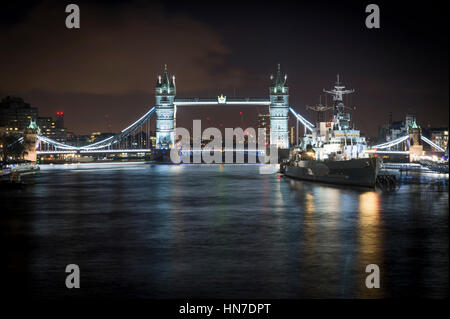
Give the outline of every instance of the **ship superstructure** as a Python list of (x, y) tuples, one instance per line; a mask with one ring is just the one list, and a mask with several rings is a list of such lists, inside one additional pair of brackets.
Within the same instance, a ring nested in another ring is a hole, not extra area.
[[(354, 90), (347, 89), (340, 83), (338, 74), (336, 83), (333, 89), (329, 90), (324, 90), (325, 93), (332, 95), (333, 101), (333, 118), (329, 121), (319, 121), (311, 133), (306, 135), (302, 140), (301, 147), (305, 152), (310, 144), (315, 153), (316, 160), (346, 160), (358, 158), (366, 158), (369, 156), (364, 152), (367, 148), (365, 137), (361, 136), (360, 131), (351, 126), (351, 119), (348, 107), (344, 105), (343, 96), (354, 92)], [(319, 112), (323, 112), (329, 108), (320, 104), (309, 108)], [(322, 120), (323, 116), (317, 118)]]

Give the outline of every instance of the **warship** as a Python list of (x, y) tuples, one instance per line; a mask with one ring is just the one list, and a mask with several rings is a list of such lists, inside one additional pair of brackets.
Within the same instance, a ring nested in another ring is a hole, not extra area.
[[(369, 187), (375, 187), (377, 175), (381, 167), (379, 158), (367, 154), (367, 141), (351, 123), (349, 108), (344, 105), (343, 96), (354, 92), (354, 90), (348, 90), (340, 83), (338, 74), (336, 83), (333, 89), (323, 91), (333, 96), (333, 107), (328, 107), (321, 104), (310, 108), (319, 113), (316, 124), (309, 133), (305, 134), (298, 146), (291, 148), (289, 159), (279, 165), (281, 172), (286, 176), (298, 179), (318, 182)], [(327, 109), (333, 109), (333, 116), (329, 121), (324, 120), (323, 115)]]

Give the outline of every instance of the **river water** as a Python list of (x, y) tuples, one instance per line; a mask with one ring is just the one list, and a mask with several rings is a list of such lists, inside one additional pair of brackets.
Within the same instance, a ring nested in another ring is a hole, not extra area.
[[(195, 298), (369, 298), (415, 296), (440, 297), (448, 296), (449, 279), (448, 196), (448, 175), (426, 174), (406, 177), (395, 192), (372, 191), (367, 189), (326, 185), (292, 180), (275, 174), (259, 174), (259, 165), (215, 165), (85, 164), (81, 165), (43, 165), (41, 170), (34, 178), (35, 183), (22, 190), (7, 190), (1, 192), (1, 234), (3, 262), (6, 273), (2, 286), (7, 288), (11, 296), (49, 298), (67, 297), (98, 298)], [(69, 264), (78, 264), (81, 274), (81, 288), (68, 290), (65, 285), (65, 267)], [(377, 264), (380, 270), (380, 289), (368, 289), (365, 285), (367, 264)]]

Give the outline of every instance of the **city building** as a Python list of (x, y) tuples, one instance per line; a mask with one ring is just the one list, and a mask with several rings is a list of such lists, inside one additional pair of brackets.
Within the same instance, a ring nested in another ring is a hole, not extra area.
[(38, 109), (30, 106), (30, 104), (24, 102), (23, 98), (7, 96), (0, 101), (0, 127), (2, 128), (2, 132), (23, 132), (30, 124), (31, 120), (36, 120), (38, 116)]
[(156, 136), (152, 135), (150, 135), (150, 142), (148, 142), (152, 144), (148, 146), (150, 147), (148, 148), (154, 148), (156, 144)]
[(56, 113), (56, 121), (55, 119), (56, 127), (59, 128), (64, 128), (64, 113), (65, 112), (59, 111), (57, 112)]
[(392, 121), (392, 112), (389, 115), (389, 122), (380, 126), (379, 127), (378, 141), (389, 141), (394, 140), (402, 136), (407, 135), (410, 127), (416, 124), (416, 117), (410, 114), (406, 114), (405, 120), (397, 121)]
[(295, 128), (294, 126), (291, 126), (289, 132), (289, 136), (290, 144), (292, 145), (296, 145), (296, 141)]
[(105, 139), (115, 135), (115, 133), (105, 132), (92, 132), (92, 133), (87, 139), (87, 141), (90, 145), (90, 143), (94, 143)]
[(83, 146), (89, 144), (91, 144), (90, 140), (92, 140), (92, 134), (84, 135), (78, 135), (71, 132), (71, 133), (67, 135), (67, 138), (66, 143), (73, 146)]
[(70, 145), (77, 146), (84, 146), (90, 144), (95, 143), (115, 135), (115, 133), (107, 132), (92, 132), (91, 134), (81, 135), (77, 135), (72, 132), (66, 132), (67, 140), (66, 138), (66, 143)]
[(266, 141), (267, 145), (270, 145), (270, 113), (266, 113), (268, 114), (258, 114), (258, 128), (265, 128), (266, 130)]
[[(57, 141), (60, 142), (66, 142), (67, 138), (67, 133), (65, 128), (61, 127), (59, 127), (58, 122), (52, 119), (54, 118), (51, 117), (38, 117), (37, 122), (37, 126), (39, 127), (41, 135)], [(57, 117), (58, 115), (61, 112), (57, 112)]]

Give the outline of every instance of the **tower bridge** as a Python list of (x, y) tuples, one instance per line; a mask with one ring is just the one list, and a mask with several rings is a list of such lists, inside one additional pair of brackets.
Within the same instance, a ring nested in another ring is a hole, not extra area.
[(55, 154), (81, 154), (112, 153), (143, 153), (152, 151), (150, 139), (150, 121), (156, 114), (156, 149), (169, 149), (174, 145), (177, 107), (238, 105), (243, 106), (268, 106), (270, 114), (270, 143), (280, 149), (289, 149), (288, 128), (289, 113), (293, 114), (295, 119), (304, 125), (306, 129), (311, 130), (315, 126), (299, 114), (289, 105), (289, 89), (287, 81), (287, 75), (282, 76), (279, 63), (276, 73), (270, 76), (269, 92), (268, 97), (234, 97), (230, 98), (223, 95), (211, 98), (182, 98), (176, 97), (177, 89), (174, 75), (170, 76), (165, 65), (163, 74), (158, 76), (155, 87), (155, 104), (140, 118), (119, 133), (103, 140), (83, 146), (75, 146), (59, 142), (37, 134), (36, 155)]
[[(448, 146), (446, 151), (435, 143), (426, 137), (422, 135), (421, 130), (416, 128), (412, 128), (414, 129), (410, 129), (409, 134), (399, 137), (393, 140), (384, 142), (380, 144), (374, 145), (369, 149), (365, 151), (368, 153), (375, 154), (387, 154), (408, 155), (411, 160), (423, 158), (425, 153), (423, 149), (423, 143), (427, 144), (437, 151), (437, 153), (445, 153), (448, 157)], [(423, 142), (421, 145), (419, 141)]]
[(271, 75), (271, 80), (268, 98), (228, 98), (222, 95), (215, 98), (176, 98), (176, 91), (175, 76), (170, 77), (165, 66), (163, 75), (158, 76), (155, 88), (156, 108), (156, 148), (163, 149), (171, 148), (174, 143), (175, 138), (176, 112), (178, 106), (206, 106), (229, 105), (253, 106), (258, 105), (264, 105), (269, 106), (270, 114), (270, 143), (275, 145), (281, 149), (289, 149), (288, 130), (289, 96), (289, 89), (287, 83), (287, 74), (283, 77), (281, 74), (280, 65), (278, 65), (276, 76)]

